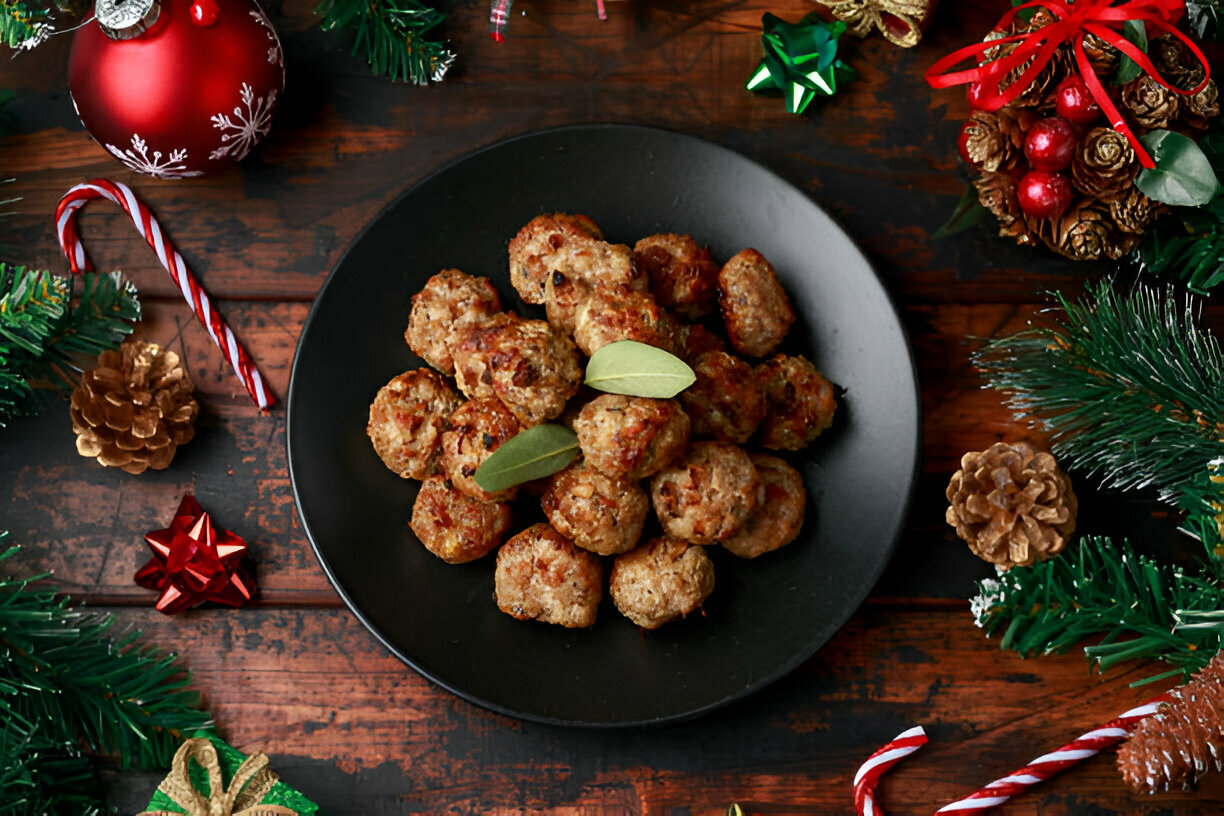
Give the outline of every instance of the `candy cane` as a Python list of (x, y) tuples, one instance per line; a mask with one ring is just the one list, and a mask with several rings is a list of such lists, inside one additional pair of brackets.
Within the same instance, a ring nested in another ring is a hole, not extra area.
[(1086, 733), (1055, 751), (1034, 759), (1023, 768), (992, 782), (970, 795), (941, 808), (935, 813), (979, 814), (1004, 803), (1014, 796), (1076, 764), (1124, 741), (1141, 720), (1155, 713), (1163, 702), (1169, 699), (1167, 694), (1163, 694)]
[(874, 789), (880, 777), (900, 760), (919, 749), (927, 740), (924, 730), (920, 725), (901, 733), (891, 741), (871, 755), (858, 770), (853, 783), (854, 799), (859, 816), (883, 816), (874, 801)]
[(75, 274), (92, 269), (77, 231), (76, 212), (92, 199), (105, 198), (120, 206), (128, 215), (153, 250), (216, 345), (225, 355), (252, 398), (260, 408), (266, 408), (276, 400), (266, 388), (257, 367), (213, 306), (207, 293), (199, 284), (181, 256), (165, 236), (157, 220), (126, 184), (103, 179), (99, 179), (73, 187), (65, 194), (57, 207), (56, 220), (59, 243)]

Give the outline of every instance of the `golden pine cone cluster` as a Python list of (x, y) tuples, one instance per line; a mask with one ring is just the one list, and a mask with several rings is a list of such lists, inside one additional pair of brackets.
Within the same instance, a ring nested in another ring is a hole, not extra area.
[(194, 388), (188, 373), (177, 354), (152, 343), (129, 339), (117, 349), (101, 353), (95, 368), (85, 373), (71, 398), (70, 410), (79, 453), (107, 467), (118, 467), (130, 473), (164, 469), (169, 465), (178, 447), (192, 439), (199, 408), (193, 396)]
[(1011, 444), (997, 443), (985, 451), (965, 453), (946, 491), (950, 506), (946, 512), (946, 521), (979, 557), (1004, 569), (1014, 566), (1027, 566), (1055, 555), (1065, 547), (1075, 527), (1077, 501), (1068, 478), (1050, 454), (1036, 451), (1030, 444), (1021, 442)]
[[(1042, 244), (1061, 255), (1076, 260), (1119, 259), (1134, 250), (1144, 232), (1169, 208), (1141, 193), (1133, 184), (1141, 168), (1131, 144), (1102, 118), (1097, 126), (1077, 126), (1076, 150), (1066, 174), (1072, 189), (1071, 205), (1054, 218), (1036, 218), (1023, 212), (1015, 191), (1027, 168), (1023, 147), (1025, 134), (1032, 124), (1055, 113), (1055, 91), (1064, 79), (1079, 73), (1069, 47), (1064, 45), (1032, 84), (1015, 100), (995, 113), (976, 110), (962, 128), (962, 153), (980, 175), (974, 182), (980, 202), (999, 219), (999, 234), (1023, 245)], [(1154, 129), (1171, 129), (1192, 135), (1206, 131), (1219, 112), (1218, 89), (1213, 79), (1197, 94), (1180, 96), (1143, 73), (1114, 92), (1114, 101), (1139, 137)], [(1153, 39), (1149, 50), (1154, 63), (1166, 80), (1185, 91), (1202, 82), (1203, 72), (1179, 41), (1167, 35)], [(1116, 49), (1090, 33), (1084, 39), (1085, 52), (1100, 77), (1108, 79), (1117, 70), (1121, 55)], [(1015, 32), (1037, 29), (1053, 18), (1041, 10), (1028, 24), (1016, 23)], [(1001, 46), (1000, 53), (1015, 45)]]

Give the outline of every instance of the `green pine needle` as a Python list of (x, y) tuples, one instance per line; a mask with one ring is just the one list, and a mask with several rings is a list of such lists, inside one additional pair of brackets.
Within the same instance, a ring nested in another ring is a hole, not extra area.
[[(0, 792), (0, 814), (88, 814), (101, 812), (102, 802), (87, 754), (116, 756), (122, 765), (165, 769), (184, 737), (213, 725), (174, 657), (138, 640), (137, 632), (113, 634), (113, 617), (80, 611), (50, 589), (33, 586), (42, 576), (29, 579), (0, 579)], [(9, 559), (18, 549), (0, 550), (0, 562)]]
[(1137, 556), (1126, 542), (1117, 546), (1108, 538), (1086, 536), (1060, 556), (1026, 567), (1015, 567), (996, 578), (978, 582), (979, 595), (970, 602), (976, 623), (990, 635), (1001, 634), (1000, 647), (1026, 656), (1062, 653), (1087, 638), (1100, 637), (1098, 642), (1083, 649), (1100, 673), (1130, 660), (1160, 660), (1175, 668), (1138, 682), (1135, 686), (1180, 673), (1184, 680), (1201, 668), (1221, 649), (1224, 624), (1224, 589), (1208, 576), (1187, 574), (1182, 568), (1159, 565), (1146, 556)]
[(39, 397), (49, 390), (64, 392), (74, 387), (83, 360), (118, 346), (131, 331), (133, 322), (140, 318), (140, 310), (135, 288), (116, 273), (106, 274), (86, 273), (81, 276), (82, 288), (76, 305), (72, 305), (72, 281), (43, 272), (27, 271), (22, 267), (8, 267), (0, 262), (0, 427), (16, 416), (34, 412), (40, 405)]
[(1198, 39), (1211, 39), (1220, 40), (1224, 34), (1220, 24), (1221, 20), (1224, 15), (1222, 8), (1222, 0), (1186, 0), (1187, 23)]
[(446, 19), (443, 13), (416, 0), (324, 0), (314, 11), (324, 17), (320, 27), (324, 30), (347, 29), (357, 31), (352, 54), (363, 53), (374, 74), (388, 76), (391, 80), (423, 85), (442, 79), (456, 58), (443, 42), (431, 39), (427, 35)]
[(49, 3), (33, 3), (22, 0), (0, 0), (0, 41), (12, 48), (31, 48), (42, 42), (50, 32), (55, 15), (55, 8)]

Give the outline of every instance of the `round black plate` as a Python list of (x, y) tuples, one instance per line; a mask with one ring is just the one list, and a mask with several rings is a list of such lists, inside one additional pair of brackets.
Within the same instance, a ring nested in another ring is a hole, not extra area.
[[(287, 428), (289, 467), (300, 517), (324, 570), (349, 607), (390, 650), (432, 681), (478, 704), (515, 717), (564, 724), (623, 726), (687, 718), (760, 689), (811, 656), (854, 612), (881, 573), (896, 542), (914, 483), (919, 445), (919, 397), (911, 352), (894, 308), (866, 259), (824, 212), (788, 183), (731, 150), (685, 135), (634, 126), (602, 125), (561, 128), (515, 138), (476, 152), (435, 173), (398, 198), (363, 232), (325, 283), (301, 334), (289, 388)], [(422, 548), (407, 527), (418, 483), (400, 479), (383, 467), (364, 434), (369, 404), (381, 385), (405, 370), (422, 366), (403, 341), (412, 295), (439, 269), (453, 267), (494, 280), (507, 305), (525, 311), (508, 283), (506, 243), (530, 217), (555, 210), (589, 214), (615, 243), (659, 232), (691, 233), (721, 260), (750, 245), (773, 261), (800, 317), (786, 347), (809, 355), (829, 378), (846, 389), (835, 427), (793, 460), (803, 473), (809, 492), (809, 515), (798, 541), (778, 552), (748, 563), (716, 553), (716, 588), (701, 615), (645, 633), (620, 616), (606, 598), (596, 626), (580, 631), (517, 621), (499, 612), (492, 598), (493, 558), (449, 567)]]

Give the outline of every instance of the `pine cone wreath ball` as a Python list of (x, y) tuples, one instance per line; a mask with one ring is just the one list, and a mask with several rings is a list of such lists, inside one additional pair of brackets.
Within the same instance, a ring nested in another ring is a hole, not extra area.
[(965, 453), (946, 491), (946, 495), (951, 504), (946, 513), (946, 520), (979, 557), (1004, 569), (1014, 566), (1027, 566), (1055, 555), (1063, 549), (1074, 529), (1077, 504), (1069, 479), (1049, 453), (1037, 452), (1030, 444), (1019, 442), (1013, 444), (997, 443), (985, 451)]
[(101, 353), (96, 368), (85, 373), (71, 397), (70, 408), (77, 449), (82, 456), (94, 458), (105, 467), (117, 467), (137, 475), (147, 469), (161, 470), (169, 465), (178, 447), (192, 439), (199, 408), (193, 397), (193, 384), (178, 355), (155, 344), (129, 339), (117, 349)]

